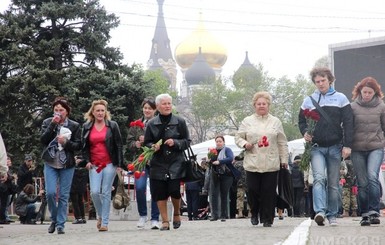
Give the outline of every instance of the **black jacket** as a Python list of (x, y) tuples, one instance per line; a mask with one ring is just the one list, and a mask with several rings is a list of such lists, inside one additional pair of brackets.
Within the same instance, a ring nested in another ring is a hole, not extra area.
[(30, 171), (26, 164), (27, 163), (23, 163), (18, 170), (17, 176), (17, 180), (18, 192), (21, 192), (26, 185), (29, 184), (33, 184), (33, 181), (34, 171)]
[[(70, 140), (68, 140), (64, 146), (64, 148), (66, 155), (66, 159), (65, 167), (70, 168), (75, 166), (74, 152), (80, 150), (81, 144), (80, 136), (81, 132), (80, 124), (76, 122), (67, 118), (67, 123), (66, 127), (72, 132)], [(46, 150), (51, 141), (57, 136), (59, 130), (58, 125), (52, 122), (52, 117), (51, 117), (44, 120), (42, 124), (41, 131), (41, 135), (40, 139)], [(42, 155), (43, 160), (51, 163), (52, 159), (47, 158), (43, 151), (43, 157)]]
[(32, 194), (33, 195), (27, 195), (23, 190), (18, 196), (15, 203), (15, 211), (17, 215), (22, 216), (20, 217), (26, 216), (27, 212), (27, 205), (31, 203), (34, 203), (40, 199), (40, 197)]
[[(125, 168), (123, 161), (123, 150), (122, 139), (120, 131), (118, 124), (114, 121), (106, 120), (105, 124), (107, 128), (107, 132), (105, 142), (108, 151), (112, 161), (113, 165), (118, 167)], [(89, 140), (90, 132), (94, 123), (95, 122), (88, 122), (83, 125), (82, 136), (81, 135), (82, 144), (82, 153), (85, 165), (90, 161), (90, 147)]]
[[(172, 138), (175, 144), (172, 148), (162, 144), (160, 150), (154, 153), (154, 155), (150, 163), (151, 172), (150, 173), (150, 179), (166, 180), (169, 176), (170, 179), (179, 179), (185, 177), (185, 170), (184, 163), (185, 159), (183, 151), (187, 149), (190, 143), (189, 132), (185, 120), (172, 114), (170, 121), (164, 130), (163, 142), (168, 139)], [(150, 147), (161, 139), (162, 133), (164, 127), (158, 115), (149, 121), (146, 128), (145, 133), (144, 146)]]

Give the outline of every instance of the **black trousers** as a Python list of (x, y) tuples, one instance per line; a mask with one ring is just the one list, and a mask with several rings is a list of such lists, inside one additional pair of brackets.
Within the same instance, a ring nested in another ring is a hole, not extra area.
[(248, 200), (251, 212), (253, 217), (259, 217), (261, 223), (273, 223), (275, 215), (276, 198), (277, 192), (276, 193), (277, 183), (278, 171), (272, 172), (267, 172), (263, 173), (253, 172), (246, 171), (246, 181), (248, 193)]
[(198, 210), (199, 208), (199, 200), (200, 202), (199, 195), (199, 190), (186, 190), (187, 207), (188, 217), (190, 220), (194, 218), (198, 218), (198, 214), (199, 214)]
[(74, 213), (75, 219), (84, 219), (85, 217), (84, 203), (83, 198), (84, 194), (80, 193), (70, 193), (70, 198), (71, 200)]

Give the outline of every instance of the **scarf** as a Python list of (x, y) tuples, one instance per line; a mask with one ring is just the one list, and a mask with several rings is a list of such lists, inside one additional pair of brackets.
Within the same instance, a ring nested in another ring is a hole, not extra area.
[(222, 148), (217, 150), (221, 150), (220, 151), (217, 158), (218, 162), (220, 160), (222, 160), (226, 158), (225, 151), (225, 146)]

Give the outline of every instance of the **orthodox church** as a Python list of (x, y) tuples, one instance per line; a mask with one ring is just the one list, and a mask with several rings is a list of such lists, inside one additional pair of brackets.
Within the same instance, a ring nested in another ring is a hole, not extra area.
[[(189, 98), (194, 88), (207, 81), (213, 81), (220, 78), (223, 66), (227, 60), (227, 50), (211, 33), (206, 30), (201, 16), (200, 16), (196, 29), (180, 43), (175, 47), (175, 60), (173, 57), (164, 17), (163, 8), (164, 0), (157, 0), (158, 6), (158, 14), (157, 21), (151, 47), (150, 57), (147, 64), (148, 70), (153, 70), (162, 69), (162, 73), (170, 83), (171, 89), (178, 92), (182, 101), (189, 101)], [(246, 56), (244, 61), (236, 72), (246, 69), (256, 69), (250, 62), (246, 51)], [(177, 63), (180, 68), (182, 73), (182, 80), (177, 88)]]

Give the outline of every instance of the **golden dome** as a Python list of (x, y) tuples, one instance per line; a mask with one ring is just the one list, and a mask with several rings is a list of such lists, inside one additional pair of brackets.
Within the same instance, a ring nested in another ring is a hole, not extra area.
[(178, 64), (181, 68), (189, 68), (195, 60), (198, 53), (199, 48), (201, 48), (203, 56), (204, 56), (208, 64), (213, 68), (220, 68), (226, 63), (227, 57), (227, 52), (226, 48), (215, 39), (204, 27), (202, 19), (200, 18), (197, 28), (183, 41), (176, 47), (175, 52), (175, 59)]

